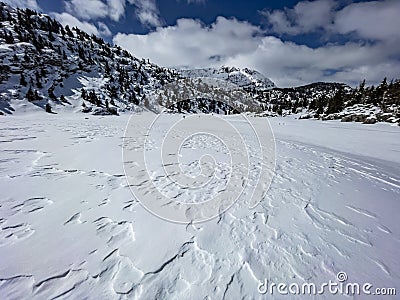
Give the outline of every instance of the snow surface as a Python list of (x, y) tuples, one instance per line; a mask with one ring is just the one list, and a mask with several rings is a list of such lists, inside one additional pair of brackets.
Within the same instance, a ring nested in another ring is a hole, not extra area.
[[(156, 217), (143, 208), (131, 193), (124, 174), (121, 151), (124, 133), (129, 115), (98, 117), (79, 114), (51, 115), (34, 112), (0, 119), (0, 251), (0, 294), (2, 299), (52, 299), (56, 298), (93, 299), (206, 299), (265, 298), (256, 291), (260, 280), (266, 279), (278, 283), (321, 283), (334, 280), (338, 271), (346, 271), (351, 282), (369, 282), (376, 287), (394, 287), (400, 290), (400, 229), (397, 218), (400, 207), (400, 127), (386, 124), (365, 125), (335, 121), (297, 120), (286, 118), (270, 119), (276, 140), (276, 173), (269, 191), (259, 206), (251, 211), (244, 202), (238, 202), (222, 216), (206, 223), (181, 225), (167, 222)], [(135, 114), (132, 119), (155, 118), (152, 113)], [(254, 118), (254, 122), (266, 122), (261, 118)]]

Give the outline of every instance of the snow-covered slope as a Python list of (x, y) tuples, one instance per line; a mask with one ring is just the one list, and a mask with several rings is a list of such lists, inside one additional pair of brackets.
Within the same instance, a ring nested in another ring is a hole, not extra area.
[(113, 111), (117, 109), (134, 109), (138, 106), (144, 106), (144, 96), (147, 91), (156, 89), (166, 83), (173, 81), (176, 77), (171, 70), (157, 66), (145, 60), (139, 60), (126, 51), (117, 46), (112, 46), (100, 38), (93, 35), (89, 35), (78, 28), (63, 27), (60, 23), (46, 15), (29, 10), (14, 9), (0, 1), (0, 58), (1, 62), (0, 91), (0, 110), (4, 113), (12, 113), (24, 107), (23, 111), (38, 107), (42, 109), (48, 104), (52, 105), (54, 111), (67, 110), (75, 111), (81, 109), (83, 104), (89, 112), (92, 107), (106, 111), (113, 107)]
[(219, 68), (210, 68), (187, 70), (176, 70), (180, 75), (186, 78), (197, 78), (201, 77), (206, 78), (212, 78), (221, 80), (225, 80), (231, 83), (248, 90), (257, 90), (261, 91), (271, 89), (275, 87), (275, 84), (269, 79), (258, 71), (252, 70), (247, 68), (241, 69), (234, 67), (223, 66)]
[[(33, 113), (0, 119), (0, 293), (2, 299), (245, 299), (305, 299), (302, 295), (279, 296), (276, 289), (274, 296), (258, 294), (259, 281), (265, 278), (271, 283), (311, 283), (320, 284), (336, 280), (337, 272), (347, 272), (348, 282), (371, 283), (373, 288), (392, 287), (400, 289), (400, 229), (398, 222), (400, 187), (399, 127), (382, 124), (367, 126), (336, 121), (296, 120), (288, 118), (271, 119), (276, 138), (277, 150), (276, 174), (268, 194), (253, 211), (240, 201), (218, 219), (202, 224), (177, 225), (160, 219), (146, 211), (132, 195), (125, 179), (121, 156), (122, 139), (129, 115), (123, 114), (119, 117), (90, 117), (80, 114), (64, 114), (60, 123), (60, 116)], [(134, 142), (143, 138), (148, 129), (143, 124), (154, 118), (154, 114), (134, 114), (132, 121), (137, 127), (137, 136), (131, 137)], [(326, 291), (320, 299), (350, 299), (330, 294)], [(133, 184), (147, 187), (139, 176), (133, 179)], [(171, 121), (183, 120), (181, 115), (170, 115)], [(159, 141), (151, 140), (153, 147), (160, 147)], [(137, 165), (138, 176), (145, 166)], [(266, 119), (254, 119), (262, 126)], [(382, 299), (382, 296), (367, 296), (372, 299)], [(211, 144), (216, 152), (223, 150)], [(362, 300), (365, 295), (353, 297)], [(394, 295), (384, 299), (396, 299)]]

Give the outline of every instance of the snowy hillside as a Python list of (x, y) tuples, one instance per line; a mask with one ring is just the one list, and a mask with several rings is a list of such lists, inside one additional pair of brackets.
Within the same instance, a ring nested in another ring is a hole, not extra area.
[(225, 80), (206, 77), (200, 77), (196, 78), (182, 78), (146, 94), (146, 102), (158, 104), (158, 107), (150, 104), (150, 108), (154, 111), (160, 108), (166, 108), (172, 112), (183, 113), (206, 113), (229, 114), (236, 114), (240, 112), (262, 112), (261, 103), (250, 94), (242, 88)]
[(339, 119), (345, 122), (351, 121), (360, 122), (367, 124), (378, 122), (383, 122), (396, 123), (400, 125), (400, 80), (391, 80), (389, 83), (385, 77), (379, 85), (375, 86), (366, 87), (364, 80), (357, 88), (352, 88), (344, 84), (338, 83), (326, 83), (320, 82), (298, 87), (290, 88), (276, 88), (266, 91), (253, 93), (253, 98), (258, 101), (264, 112), (257, 114), (261, 116), (284, 116), (295, 114), (301, 119), (316, 118), (314, 119), (330, 120)]
[(126, 51), (117, 46), (112, 46), (94, 35), (89, 35), (77, 28), (64, 27), (59, 23), (46, 15), (37, 13), (29, 9), (25, 10), (15, 9), (0, 2), (0, 54), (1, 66), (0, 89), (0, 112), (9, 113), (31, 110), (36, 106), (43, 109), (48, 102), (54, 111), (65, 110), (77, 111), (83, 108), (87, 111), (96, 110), (104, 113), (127, 109), (133, 109), (144, 105), (144, 94), (149, 90), (153, 90), (172, 80), (176, 77), (171, 70), (159, 67), (144, 60), (139, 60)]

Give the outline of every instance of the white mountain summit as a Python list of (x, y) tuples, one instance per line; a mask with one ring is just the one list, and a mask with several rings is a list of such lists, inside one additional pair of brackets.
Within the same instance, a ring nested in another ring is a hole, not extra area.
[(239, 69), (241, 68), (227, 66), (223, 66), (219, 68), (205, 68), (199, 69), (177, 70), (180, 75), (184, 77), (191, 78), (202, 77), (219, 79), (228, 81), (243, 88), (252, 90), (254, 89), (259, 91), (271, 89), (276, 87), (274, 83), (268, 78), (256, 70), (252, 70), (247, 68)]

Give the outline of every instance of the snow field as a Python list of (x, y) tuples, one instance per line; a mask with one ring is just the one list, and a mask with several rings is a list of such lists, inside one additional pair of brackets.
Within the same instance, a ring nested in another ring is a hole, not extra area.
[[(48, 115), (44, 118), (42, 113), (0, 118), (0, 287), (0, 296), (6, 299), (43, 299), (62, 298), (117, 299), (153, 298), (174, 299), (210, 299), (263, 298), (257, 291), (258, 282), (265, 278), (275, 283), (312, 282), (318, 284), (334, 279), (339, 271), (347, 272), (350, 282), (369, 282), (376, 287), (399, 287), (399, 262), (400, 230), (396, 216), (400, 206), (399, 200), (400, 189), (399, 128), (384, 124), (366, 125), (305, 120), (277, 119), (270, 120), (276, 139), (276, 172), (270, 188), (260, 204), (253, 209), (244, 201), (238, 201), (220, 217), (205, 223), (181, 225), (165, 221), (148, 212), (132, 194), (124, 173), (121, 153), (125, 128), (129, 117), (88, 117), (80, 114)], [(133, 116), (133, 120), (153, 119), (154, 115), (145, 113)], [(187, 142), (185, 151), (192, 151), (189, 145), (202, 142), (194, 139)], [(196, 172), (198, 166), (187, 165), (189, 172)], [(136, 181), (139, 186), (145, 186), (138, 175)], [(143, 136), (131, 137), (140, 141)], [(212, 145), (212, 138), (204, 145)]]

